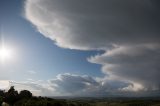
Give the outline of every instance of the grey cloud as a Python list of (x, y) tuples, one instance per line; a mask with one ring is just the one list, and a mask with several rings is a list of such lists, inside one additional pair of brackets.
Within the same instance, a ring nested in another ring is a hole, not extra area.
[[(54, 79), (50, 79), (47, 81), (34, 81), (34, 80), (31, 82), (32, 81), (20, 82), (13, 81), (9, 84), (15, 86), (15, 88), (19, 90), (19, 91), (24, 89), (24, 88), (31, 91), (34, 95), (53, 96), (109, 96), (117, 95), (121, 93), (125, 93), (127, 91), (127, 87), (129, 87), (133, 88), (131, 83), (122, 81), (119, 80), (119, 81), (112, 79), (103, 79), (97, 80), (97, 79), (90, 76), (85, 75), (79, 76), (81, 75), (75, 75), (67, 73), (65, 74), (60, 74)], [(117, 92), (116, 94), (112, 94), (111, 92)]]
[[(102, 50), (106, 53), (88, 58), (89, 62), (100, 64), (102, 65), (102, 70), (109, 78), (113, 78), (117, 80), (117, 81), (122, 80), (123, 83), (131, 83), (130, 86), (126, 87), (125, 90), (130, 89), (134, 91), (145, 88), (148, 90), (158, 90), (160, 83), (158, 80), (158, 76), (160, 75), (159, 69), (160, 55), (160, 36), (159, 38), (160, 30), (160, 20), (159, 22), (160, 14), (160, 10), (159, 6), (160, 2), (157, 0), (120, 0), (104, 0), (100, 1), (94, 0), (85, 0), (81, 1), (75, 0), (68, 0), (64, 1), (60, 0), (26, 0), (25, 7), (25, 15), (26, 19), (32, 23), (36, 27), (38, 31), (55, 42), (59, 46), (65, 48), (83, 50)], [(87, 86), (82, 82), (86, 82), (90, 84), (94, 85), (95, 83), (88, 82), (86, 79), (81, 82), (73, 82), (78, 88), (71, 88), (74, 90), (81, 88), (82, 89)], [(63, 87), (70, 92), (65, 84), (63, 79), (57, 80), (52, 81)], [(108, 88), (103, 87), (105, 91)], [(67, 76), (63, 76), (64, 78)], [(120, 85), (120, 87), (124, 84)], [(101, 88), (100, 84), (99, 87)]]
[(156, 7), (157, 7), (153, 1), (147, 0), (140, 1), (138, 0), (125, 0), (121, 1), (115, 0), (102, 0), (101, 2), (94, 0), (77, 1), (71, 0), (64, 1), (54, 0), (45, 0), (47, 1), (37, 0), (35, 1), (27, 0), (26, 5), (25, 14), (27, 19), (33, 23), (41, 33), (55, 41), (57, 45), (67, 48), (78, 49), (102, 49), (112, 45), (113, 44), (126, 44), (145, 43), (160, 42), (157, 38), (159, 35), (159, 12)]
[(139, 46), (135, 47), (136, 46), (130, 47), (132, 46), (126, 47), (122, 46), (111, 50), (107, 52), (104, 54), (89, 58), (88, 61), (95, 63), (102, 64), (103, 66), (102, 68), (103, 72), (109, 75), (119, 77), (119, 78), (128, 80), (140, 83), (141, 84), (149, 90), (160, 89), (160, 83), (158, 79), (160, 74), (159, 68), (160, 69), (159, 65), (160, 57), (160, 53), (159, 49), (155, 49), (148, 47)]
[(59, 74), (56, 79), (50, 80), (50, 84), (57, 85), (55, 86), (59, 93), (60, 92), (62, 94), (73, 95), (71, 96), (76, 95), (81, 95), (88, 94), (88, 96), (90, 92), (98, 90), (95, 88), (101, 85), (93, 78), (89, 76), (83, 76), (68, 74)]

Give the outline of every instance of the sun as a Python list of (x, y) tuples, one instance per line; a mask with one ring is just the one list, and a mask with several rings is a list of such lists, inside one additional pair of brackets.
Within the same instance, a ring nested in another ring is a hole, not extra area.
[(12, 54), (12, 52), (9, 48), (3, 47), (1, 47), (0, 50), (0, 58), (1, 60), (5, 60), (11, 58)]

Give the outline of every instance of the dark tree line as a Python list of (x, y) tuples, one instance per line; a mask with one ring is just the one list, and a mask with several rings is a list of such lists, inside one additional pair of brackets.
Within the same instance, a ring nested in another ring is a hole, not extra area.
[(0, 90), (0, 103), (1, 105), (3, 101), (4, 102), (10, 105), (11, 106), (91, 106), (87, 103), (79, 102), (64, 100), (65, 99), (56, 99), (45, 97), (40, 97), (42, 96), (36, 97), (37, 96), (32, 96), (32, 93), (31, 92), (27, 90), (23, 90), (18, 93), (18, 91), (14, 89), (14, 86), (11, 86), (9, 90), (6, 93), (4, 90)]
[(32, 97), (32, 93), (30, 91), (26, 90), (19, 91), (21, 92), (19, 94), (18, 91), (14, 89), (14, 86), (11, 86), (9, 90), (6, 92), (4, 90), (0, 90), (0, 96), (1, 100), (0, 101), (2, 105), (2, 102), (5, 102), (12, 106), (15, 104), (13, 103), (15, 103), (19, 100), (26, 98), (27, 99)]

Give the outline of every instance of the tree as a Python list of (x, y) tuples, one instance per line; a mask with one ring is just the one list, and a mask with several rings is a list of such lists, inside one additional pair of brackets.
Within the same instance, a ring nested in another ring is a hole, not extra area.
[(5, 94), (5, 91), (4, 90), (0, 90), (0, 95), (2, 98)]
[(20, 99), (27, 98), (31, 98), (32, 97), (32, 93), (30, 91), (26, 90), (22, 90), (21, 92), (20, 90), (19, 97)]
[(8, 89), (8, 93), (7, 91), (4, 98), (4, 102), (5, 102), (11, 105), (12, 106), (18, 99), (18, 93), (14, 88), (14, 86), (11, 86), (9, 90)]
[(3, 101), (3, 97), (1, 95), (0, 97), (0, 105), (1, 105)]

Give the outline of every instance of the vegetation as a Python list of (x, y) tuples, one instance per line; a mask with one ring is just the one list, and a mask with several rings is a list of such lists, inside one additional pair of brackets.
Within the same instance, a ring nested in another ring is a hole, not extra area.
[(150, 98), (148, 99), (140, 98), (105, 98), (100, 99), (86, 98), (81, 99), (83, 98), (75, 99), (77, 98), (67, 99), (56, 99), (45, 97), (39, 97), (33, 96), (31, 92), (27, 90), (23, 90), (18, 93), (14, 88), (13, 86), (6, 92), (0, 89), (0, 103), (1, 105), (3, 101), (11, 106), (160, 106), (160, 99), (156, 98), (157, 99)]

